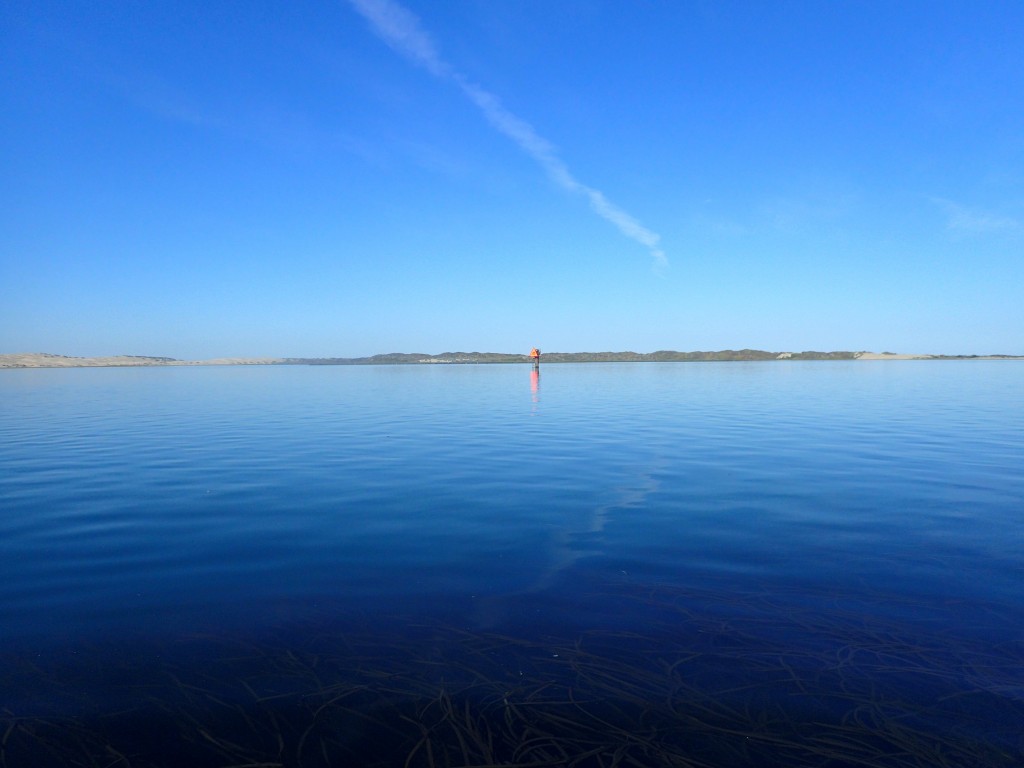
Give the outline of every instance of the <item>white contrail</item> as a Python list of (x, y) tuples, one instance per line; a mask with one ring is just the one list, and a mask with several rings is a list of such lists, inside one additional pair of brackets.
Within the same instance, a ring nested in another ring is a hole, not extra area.
[(597, 214), (615, 226), (622, 234), (644, 246), (650, 251), (658, 268), (667, 267), (667, 256), (659, 246), (660, 237), (607, 199), (603, 193), (578, 181), (557, 155), (552, 145), (536, 133), (532, 126), (507, 110), (496, 96), (469, 81), (441, 58), (430, 36), (422, 29), (416, 16), (403, 6), (391, 0), (349, 0), (352, 6), (369, 21), (375, 32), (391, 47), (437, 77), (454, 81), (460, 89), (480, 110), (493, 127), (511, 139), (540, 165), (554, 182), (566, 190), (586, 197)]
[(409, 57), (438, 77), (442, 77), (450, 74), (449, 68), (440, 58), (431, 39), (420, 27), (417, 17), (402, 6), (389, 0), (349, 0), (356, 10), (366, 18), (380, 37), (398, 52)]

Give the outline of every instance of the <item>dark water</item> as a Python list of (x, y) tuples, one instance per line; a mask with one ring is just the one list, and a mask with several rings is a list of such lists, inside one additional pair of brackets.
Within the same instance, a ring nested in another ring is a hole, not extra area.
[(1014, 362), (550, 364), (536, 377), (527, 366), (271, 367), (0, 370), (0, 766), (499, 766), (1020, 766), (1024, 756), (1024, 366)]

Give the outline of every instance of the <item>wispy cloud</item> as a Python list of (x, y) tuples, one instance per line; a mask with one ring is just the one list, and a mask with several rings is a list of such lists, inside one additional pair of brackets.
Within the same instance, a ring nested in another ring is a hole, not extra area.
[(956, 231), (977, 234), (989, 234), (1006, 232), (1022, 228), (1020, 220), (1012, 217), (978, 209), (973, 209), (942, 198), (932, 198), (932, 202), (944, 210), (947, 216), (947, 228)]
[(406, 56), (438, 77), (448, 76), (452, 74), (449, 68), (442, 60), (437, 52), (432, 40), (421, 28), (416, 16), (399, 4), (388, 0), (350, 0), (351, 4), (370, 22), (378, 35), (396, 51)]
[(656, 269), (666, 267), (669, 261), (660, 246), (660, 236), (644, 226), (634, 217), (608, 200), (602, 192), (577, 180), (557, 154), (552, 144), (538, 134), (530, 124), (507, 110), (496, 96), (470, 81), (441, 58), (431, 37), (422, 29), (416, 16), (393, 0), (349, 0), (353, 7), (369, 21), (373, 29), (389, 46), (438, 78), (451, 80), (480, 111), (494, 128), (512, 140), (544, 170), (550, 179), (565, 190), (583, 196), (597, 215), (614, 225), (622, 234), (647, 248), (654, 259)]

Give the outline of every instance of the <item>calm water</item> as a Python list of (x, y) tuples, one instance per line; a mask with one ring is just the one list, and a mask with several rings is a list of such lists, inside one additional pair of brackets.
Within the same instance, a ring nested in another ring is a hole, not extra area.
[(208, 766), (273, 765), (1018, 766), (1024, 759), (1024, 363), (915, 361), (547, 365), (538, 376), (524, 366), (267, 367), (6, 370), (0, 374), (0, 723), (5, 732), (0, 765)]

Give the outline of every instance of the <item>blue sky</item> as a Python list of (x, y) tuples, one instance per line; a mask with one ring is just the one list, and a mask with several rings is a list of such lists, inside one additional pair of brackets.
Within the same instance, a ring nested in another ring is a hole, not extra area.
[(383, 352), (677, 350), (740, 348), (1024, 354), (1024, 4), (1013, 2), (621, 2), (609, 0), (450, 0), (440, 3), (369, 0), (276, 3), (7, 1), (0, 16), (0, 352), (41, 351), (73, 355), (148, 354), (197, 359), (224, 356), (356, 356)]

